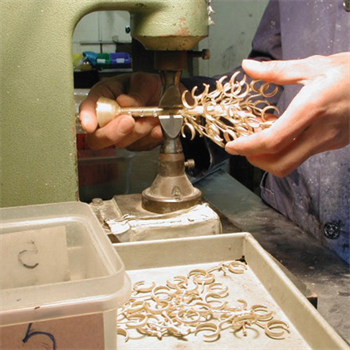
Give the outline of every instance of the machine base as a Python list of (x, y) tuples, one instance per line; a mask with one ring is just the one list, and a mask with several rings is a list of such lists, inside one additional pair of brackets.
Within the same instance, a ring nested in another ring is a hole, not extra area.
[(120, 242), (146, 241), (148, 240), (210, 235), (222, 233), (222, 227), (219, 215), (205, 203), (196, 205), (190, 208), (164, 214), (158, 214), (147, 211), (141, 207), (141, 194), (131, 194), (129, 195), (119, 195), (114, 197), (110, 200), (104, 201), (96, 199), (92, 202), (91, 206), (104, 228), (110, 239), (113, 243)]

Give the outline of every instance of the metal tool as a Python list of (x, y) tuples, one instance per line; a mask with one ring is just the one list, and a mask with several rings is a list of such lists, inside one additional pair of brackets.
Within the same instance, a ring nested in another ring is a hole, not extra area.
[(186, 69), (187, 57), (187, 51), (160, 51), (155, 53), (155, 68), (160, 71), (162, 83), (162, 96), (160, 102), (159, 107), (151, 108), (146, 107), (138, 108), (122, 108), (114, 101), (102, 98), (98, 101), (96, 111), (99, 124), (101, 126), (105, 125), (117, 115), (121, 113), (131, 113), (136, 117), (151, 116), (158, 117), (163, 131), (163, 140), (160, 151), (159, 160), (158, 173), (152, 185), (142, 192), (142, 207), (147, 210), (157, 213), (165, 213), (187, 208), (189, 208), (200, 202), (201, 198), (201, 192), (192, 185), (185, 173), (185, 160), (179, 136), (183, 123), (183, 118), (181, 114), (182, 105), (179, 84), (182, 70)]
[[(0, 52), (0, 75), (7, 78), (1, 80), (0, 99), (1, 119), (0, 137), (2, 146), (0, 150), (1, 166), (1, 206), (8, 206), (67, 201), (76, 201), (78, 197), (78, 188), (75, 133), (75, 113), (73, 97), (73, 73), (71, 57), (73, 31), (78, 21), (85, 15), (94, 11), (118, 10), (130, 12), (131, 36), (141, 42), (146, 49), (162, 52), (185, 52), (193, 49), (197, 43), (208, 35), (210, 3), (205, 0), (82, 0), (69, 2), (37, 0), (18, 0), (15, 12), (11, 1), (0, 1), (0, 40), (2, 48)], [(167, 59), (175, 62), (179, 58), (175, 55), (169, 55)]]
[[(159, 119), (163, 132), (163, 141), (161, 147), (159, 158), (158, 174), (151, 186), (142, 192), (142, 205), (144, 209), (158, 213), (164, 213), (191, 207), (200, 202), (201, 198), (201, 192), (191, 184), (185, 172), (185, 160), (179, 136), (183, 121), (182, 116), (176, 112), (160, 115)], [(159, 107), (170, 110), (172, 108), (179, 109), (182, 107), (181, 96), (179, 89), (179, 84), (182, 71), (186, 68), (187, 62), (187, 51), (167, 52), (158, 51), (155, 55), (155, 68), (160, 71), (163, 89)]]
[[(180, 97), (179, 84), (184, 53), (166, 53), (168, 59), (164, 60), (164, 53), (158, 53), (158, 63), (163, 84), (163, 92), (159, 107), (121, 108), (115, 101), (101, 97), (97, 103), (96, 114), (100, 126), (104, 126), (118, 115), (128, 113), (136, 117), (158, 117), (163, 130), (164, 138), (159, 159), (159, 173), (152, 186), (142, 192), (142, 204), (145, 209), (155, 212), (160, 213), (187, 208), (197, 203), (200, 198), (200, 193), (189, 182), (184, 171), (184, 157), (178, 136), (181, 130), (184, 135), (184, 128), (188, 128), (191, 133), (191, 138), (198, 134), (209, 138), (223, 148), (226, 143), (239, 137), (249, 135), (258, 130), (270, 127), (277, 117), (271, 113), (278, 111), (276, 107), (270, 105), (267, 98), (274, 96), (278, 91), (277, 87), (270, 89), (270, 85), (264, 82), (252, 81), (248, 83), (245, 76), (240, 80), (236, 80), (238, 72), (225, 82), (226, 77), (222, 77), (217, 83), (217, 89), (209, 93), (209, 85), (205, 86), (204, 90), (200, 95), (195, 95), (196, 87), (191, 91), (193, 105), (188, 104), (185, 98), (187, 91)], [(173, 66), (169, 67), (169, 62), (181, 62), (179, 66)], [(172, 56), (179, 57), (176, 61), (168, 60)], [(205, 122), (201, 123), (204, 117)]]

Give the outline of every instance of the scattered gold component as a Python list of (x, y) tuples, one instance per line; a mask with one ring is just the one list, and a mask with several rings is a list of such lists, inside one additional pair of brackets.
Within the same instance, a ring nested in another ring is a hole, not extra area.
[[(135, 313), (128, 316), (128, 318), (129, 322), (126, 322), (126, 326), (130, 328), (137, 328), (141, 327), (146, 324), (148, 320), (148, 316), (146, 314), (140, 313)], [(136, 319), (136, 322), (130, 322), (130, 320), (134, 320), (132, 319)]]
[(206, 334), (203, 335), (203, 336), (207, 342), (216, 341), (220, 336), (220, 329), (216, 323), (210, 322), (206, 322), (208, 323), (202, 323), (197, 325), (194, 333), (196, 336), (198, 332), (205, 331), (212, 331), (212, 333)]
[[(265, 326), (265, 333), (270, 337), (274, 339), (284, 339), (284, 335), (287, 333), (290, 333), (289, 328), (289, 327), (285, 322), (277, 320), (270, 320)], [(280, 332), (272, 331), (276, 329), (280, 329), (281, 330)]]
[(122, 334), (127, 342), (130, 337), (128, 330), (133, 329), (142, 334), (149, 336), (154, 336), (161, 340), (165, 336), (185, 337), (191, 333), (195, 335), (201, 332), (205, 342), (212, 342), (217, 340), (221, 337), (221, 332), (230, 329), (234, 332), (242, 332), (243, 336), (248, 336), (247, 329), (252, 329), (256, 331), (255, 326), (262, 328), (267, 336), (273, 339), (284, 339), (285, 334), (290, 332), (287, 323), (273, 318), (273, 312), (263, 305), (259, 304), (252, 305), (249, 309), (247, 301), (240, 299), (236, 300), (240, 303), (236, 306), (231, 306), (225, 298), (229, 296), (229, 287), (217, 281), (214, 273), (223, 273), (224, 277), (230, 274), (243, 274), (248, 266), (242, 261), (232, 261), (230, 262), (223, 262), (207, 270), (201, 269), (192, 269), (187, 276), (176, 276), (166, 281), (166, 285), (147, 284), (143, 281), (136, 282), (133, 287), (134, 291), (129, 301), (118, 310), (117, 325), (117, 334)]
[(129, 339), (129, 336), (127, 330), (126, 330), (123, 328), (117, 327), (117, 334), (123, 335), (125, 337), (125, 341), (126, 343)]
[(155, 285), (154, 281), (150, 286), (145, 285), (145, 283), (144, 281), (140, 281), (136, 283), (135, 283), (133, 287), (133, 290), (139, 293), (146, 293), (152, 291), (156, 285)]
[(239, 274), (244, 273), (244, 272), (247, 268), (246, 264), (240, 261), (233, 261), (228, 264), (228, 268), (230, 272)]

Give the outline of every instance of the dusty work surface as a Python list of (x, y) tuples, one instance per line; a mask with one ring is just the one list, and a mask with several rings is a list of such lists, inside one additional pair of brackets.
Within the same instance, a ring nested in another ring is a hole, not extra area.
[[(201, 190), (205, 199), (222, 213), (230, 221), (244, 232), (250, 232), (263, 248), (267, 251), (313, 292), (317, 297), (317, 309), (320, 313), (339, 334), (350, 344), (350, 266), (326, 247), (317, 239), (301, 229), (286, 218), (268, 206), (257, 196), (226, 173), (219, 171), (198, 182), (197, 187)], [(223, 225), (223, 232), (236, 232), (231, 230)]]
[(244, 349), (301, 349), (348, 349), (348, 347), (338, 335), (291, 282), (250, 234), (240, 233), (239, 234), (211, 236), (197, 238), (175, 239), (171, 240), (116, 244), (115, 247), (125, 264), (128, 273), (133, 283), (143, 281), (148, 284), (154, 282), (158, 285), (166, 285), (167, 281), (179, 275), (188, 276), (191, 270), (198, 269), (207, 270), (223, 262), (244, 258), (247, 263), (247, 269), (241, 274), (215, 272), (216, 281), (221, 283), (229, 288), (229, 294), (224, 298), (228, 303), (228, 307), (236, 307), (243, 304), (237, 300), (242, 299), (247, 302), (247, 310), (253, 305), (259, 304), (266, 306), (268, 310), (273, 312), (273, 318), (284, 322), (288, 325), (289, 333), (284, 332), (284, 339), (273, 339), (267, 336), (262, 328), (254, 324), (246, 329), (246, 336), (242, 330), (235, 332), (231, 329), (221, 330), (219, 339), (207, 343), (203, 334), (209, 334), (213, 331), (192, 333), (183, 337), (164, 336), (160, 339), (154, 336), (143, 335), (134, 330), (129, 331), (130, 338), (126, 343), (124, 335), (118, 335), (118, 349), (231, 349), (235, 348)]

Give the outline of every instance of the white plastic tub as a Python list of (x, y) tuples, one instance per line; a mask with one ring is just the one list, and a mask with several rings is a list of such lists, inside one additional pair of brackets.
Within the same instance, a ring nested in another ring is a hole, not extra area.
[(49, 349), (116, 349), (116, 309), (130, 297), (130, 281), (125, 271), (124, 265), (88, 205), (77, 202), (62, 203), (0, 209), (0, 289), (1, 304), (0, 309), (0, 349), (22, 349), (26, 342), (33, 348), (38, 348), (40, 343)]

